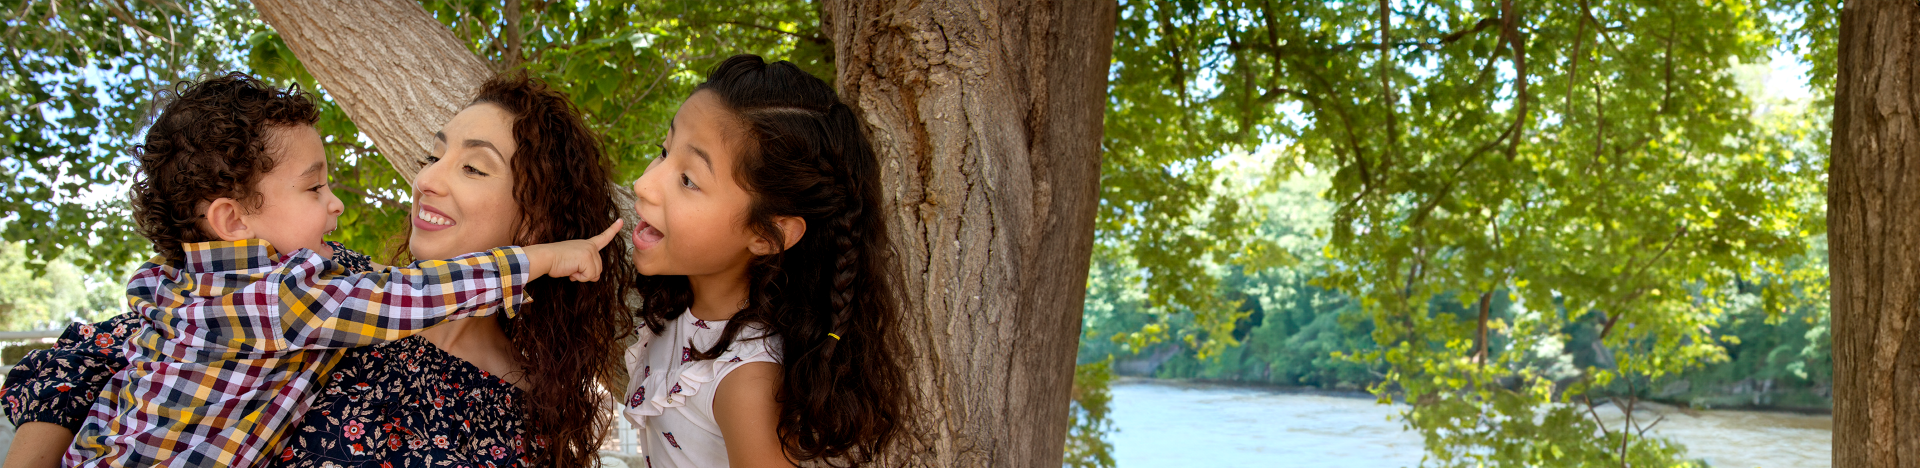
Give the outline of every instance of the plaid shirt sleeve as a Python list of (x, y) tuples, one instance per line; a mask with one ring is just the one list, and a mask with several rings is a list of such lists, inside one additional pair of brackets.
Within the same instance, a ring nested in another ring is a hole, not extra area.
[(285, 346), (304, 349), (348, 348), (401, 339), (448, 320), (502, 313), (512, 318), (518, 305), (530, 300), (525, 291), (529, 261), (521, 247), (504, 247), (444, 260), (417, 262), (404, 268), (392, 267), (365, 273), (346, 274), (344, 267), (310, 253), (294, 255), (267, 279), (250, 287), (272, 288), (280, 303), (279, 313), (271, 318)]

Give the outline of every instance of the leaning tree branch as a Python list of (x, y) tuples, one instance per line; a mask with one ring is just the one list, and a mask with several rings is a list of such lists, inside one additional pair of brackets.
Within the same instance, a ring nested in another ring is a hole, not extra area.
[(122, 3), (118, 1), (104, 3), (111, 14), (122, 21), (126, 26), (130, 27), (146, 36), (163, 41), (175, 47), (180, 47), (179, 43), (170, 38), (160, 36), (140, 26), (138, 22), (131, 14)]
[(1516, 82), (1515, 91), (1515, 135), (1509, 142), (1505, 157), (1510, 162), (1516, 158), (1518, 146), (1523, 139), (1528, 113), (1528, 89), (1529, 80), (1527, 71), (1525, 34), (1520, 31), (1520, 17), (1513, 12), (1512, 0), (1501, 0), (1503, 30), (1501, 35), (1512, 48)]
[[(1683, 224), (1669, 238), (1660, 251), (1635, 268), (1632, 273), (1622, 275), (1622, 282), (1631, 283), (1637, 283), (1641, 276), (1670, 251), (1676, 242), (1689, 231)], [(1626, 315), (1629, 309), (1620, 307), (1618, 312), (1608, 319), (1598, 337), (1603, 339), (1610, 333), (1618, 319)], [(1615, 305), (1623, 305), (1636, 299), (1645, 293), (1645, 288), (1636, 288), (1635, 290), (1615, 303)]]

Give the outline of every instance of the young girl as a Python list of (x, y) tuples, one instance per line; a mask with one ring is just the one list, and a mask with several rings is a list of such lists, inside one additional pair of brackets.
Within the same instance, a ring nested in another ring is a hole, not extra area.
[(640, 340), (628, 350), (627, 418), (641, 427), (646, 461), (652, 467), (790, 466), (799, 461), (819, 460), (856, 466), (871, 459), (903, 427), (906, 408), (902, 343), (895, 327), (898, 317), (887, 269), (888, 242), (874, 153), (852, 112), (825, 83), (787, 62), (767, 63), (757, 56), (739, 55), (722, 62), (677, 111), (659, 156), (634, 184), (640, 221), (631, 233), (642, 295)]

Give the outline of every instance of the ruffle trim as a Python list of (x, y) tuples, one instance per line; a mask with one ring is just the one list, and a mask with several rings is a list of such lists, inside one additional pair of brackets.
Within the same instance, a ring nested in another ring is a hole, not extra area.
[[(636, 429), (646, 427), (644, 418), (663, 414), (667, 409), (685, 406), (691, 398), (698, 395), (730, 366), (753, 362), (779, 362), (770, 346), (776, 338), (753, 339), (764, 334), (764, 330), (757, 327), (745, 329), (727, 350), (715, 359), (686, 362), (680, 367), (677, 377), (666, 371), (652, 372), (647, 362), (648, 347), (657, 335), (643, 325), (637, 333), (639, 339), (627, 349), (626, 357), (629, 373), (639, 369), (638, 375), (630, 376), (623, 412)], [(675, 354), (685, 355), (689, 350), (684, 349)], [(676, 322), (674, 326), (684, 325)]]

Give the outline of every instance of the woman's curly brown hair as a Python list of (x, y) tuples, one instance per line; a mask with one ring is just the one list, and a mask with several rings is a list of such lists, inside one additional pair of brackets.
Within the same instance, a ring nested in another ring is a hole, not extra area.
[(283, 90), (268, 85), (244, 73), (235, 72), (202, 81), (177, 83), (174, 89), (162, 90), (157, 100), (161, 110), (147, 133), (144, 142), (129, 151), (138, 161), (140, 171), (131, 187), (133, 215), (140, 233), (151, 241), (155, 250), (169, 263), (178, 264), (184, 260), (182, 244), (215, 240), (200, 227), (202, 203), (222, 198), (233, 198), (249, 209), (257, 209), (261, 201), (255, 186), (261, 175), (270, 171), (275, 163), (267, 149), (269, 127), (314, 125), (320, 113), (308, 94), (295, 87)]
[[(529, 439), (547, 441), (545, 449), (530, 452), (534, 466), (578, 467), (598, 464), (597, 448), (611, 430), (610, 395), (599, 387), (604, 383), (624, 383), (621, 340), (635, 330), (634, 308), (626, 303), (638, 275), (625, 248), (615, 247), (600, 250), (603, 271), (598, 282), (575, 282), (565, 278), (537, 278), (527, 285), (528, 296), (535, 298), (515, 318), (500, 318), (503, 330), (518, 349), (532, 387), (524, 401), (525, 431)], [(481, 86), (472, 104), (495, 104), (514, 117), (511, 127), (516, 149), (510, 159), (514, 199), (523, 214), (515, 226), (519, 246), (588, 238), (603, 231), (621, 216), (614, 197), (613, 166), (597, 136), (589, 129), (566, 95), (539, 81), (520, 76), (494, 77)]]

